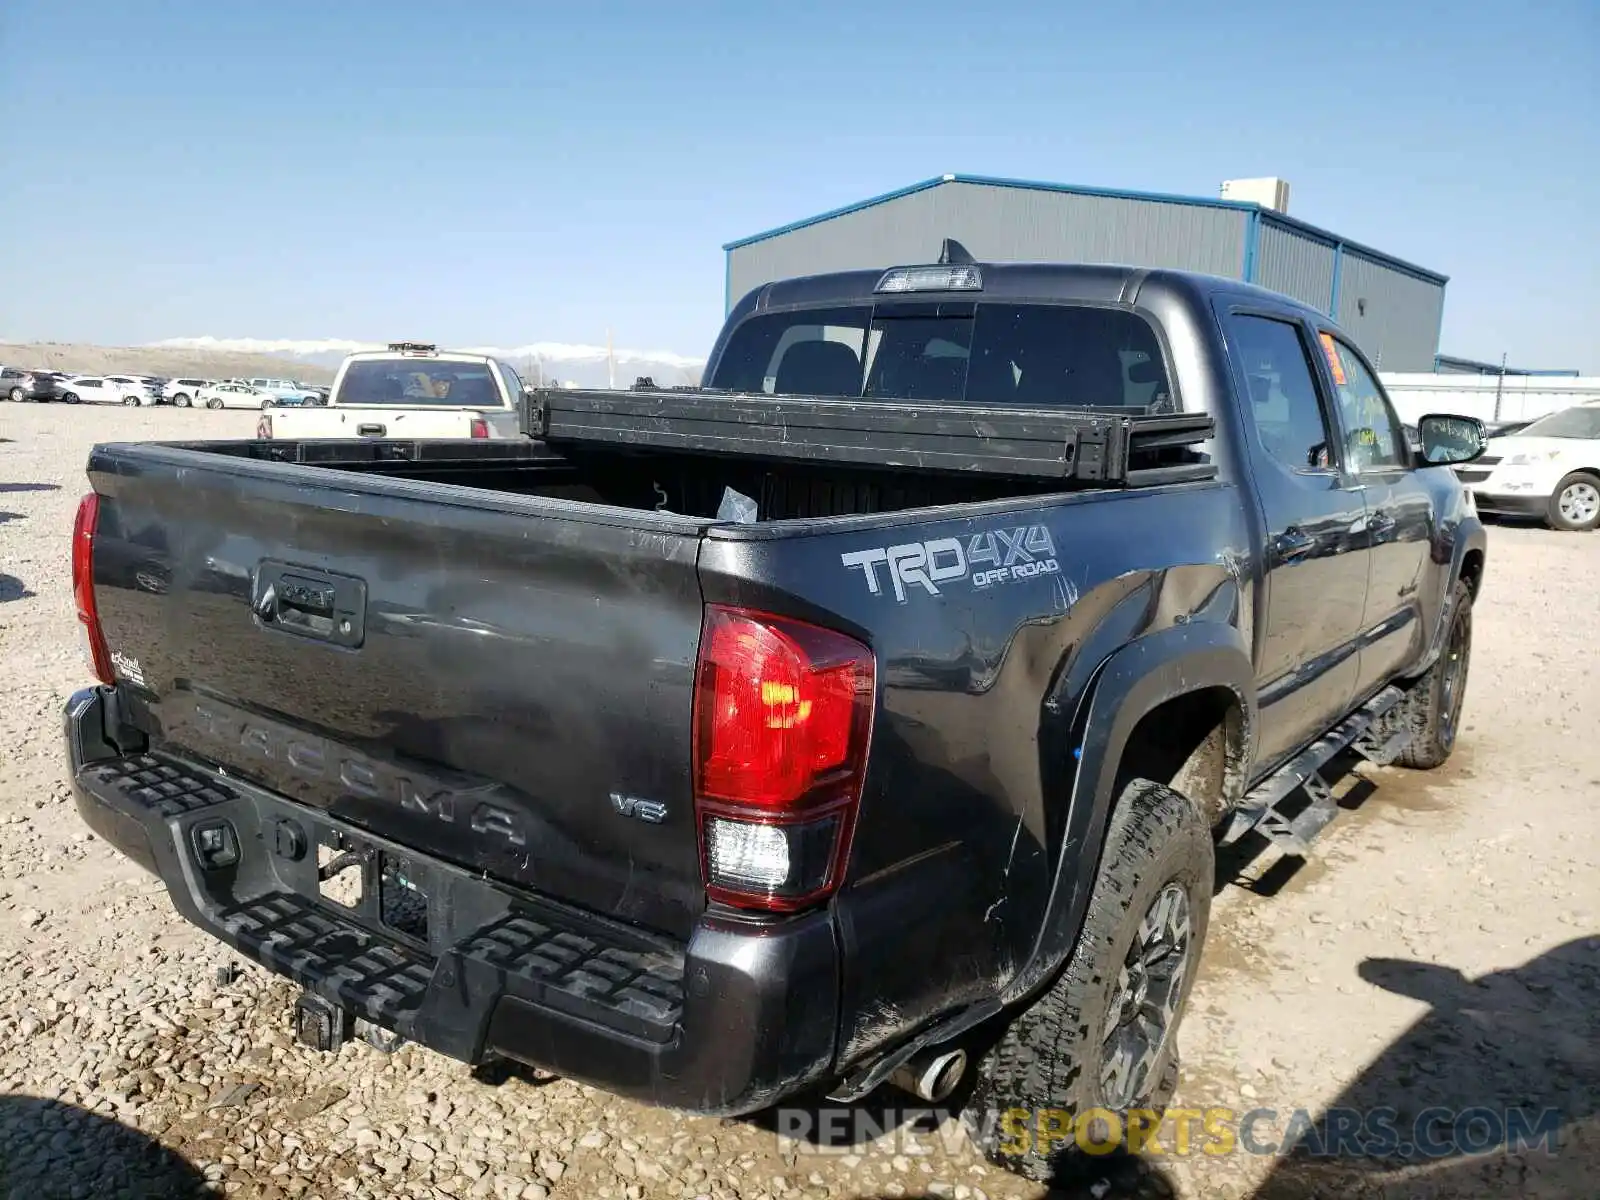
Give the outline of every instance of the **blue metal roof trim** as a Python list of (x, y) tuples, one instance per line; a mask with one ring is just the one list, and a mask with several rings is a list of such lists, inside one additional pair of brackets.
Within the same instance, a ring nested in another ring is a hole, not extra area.
[(1441, 365), (1449, 365), (1458, 368), (1460, 373), (1471, 373), (1494, 376), (1543, 377), (1579, 377), (1582, 373), (1576, 369), (1540, 369), (1512, 367), (1490, 362), (1437, 353), (1434, 360), (1436, 372)]
[(921, 192), (959, 178), (947, 175), (930, 179), (864, 200), (847, 205), (810, 217), (727, 243), (723, 247), (724, 251), (731, 251), (758, 242), (786, 234), (797, 230)]
[(1260, 208), (1262, 219), (1322, 242), (1336, 249), (1341, 248), (1344, 252), (1358, 254), (1377, 263), (1441, 286), (1448, 283), (1449, 277), (1310, 224), (1266, 208)]
[(1193, 206), (1248, 212), (1333, 246), (1339, 246), (1416, 277), (1442, 286), (1448, 282), (1448, 277), (1251, 202), (1172, 194), (960, 174), (946, 174), (727, 243), (723, 251), (730, 251), (924, 191), (948, 183), (956, 183)]

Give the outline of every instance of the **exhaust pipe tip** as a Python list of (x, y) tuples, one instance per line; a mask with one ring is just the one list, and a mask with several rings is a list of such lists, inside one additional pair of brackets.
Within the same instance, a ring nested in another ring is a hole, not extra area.
[(966, 1073), (967, 1055), (964, 1049), (957, 1048), (928, 1052), (914, 1056), (894, 1071), (888, 1082), (930, 1103), (940, 1103), (953, 1093)]

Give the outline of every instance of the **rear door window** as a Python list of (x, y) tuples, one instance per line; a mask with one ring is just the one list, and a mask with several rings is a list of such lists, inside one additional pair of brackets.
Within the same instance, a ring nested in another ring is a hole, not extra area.
[(1249, 401), (1247, 408), (1264, 451), (1283, 466), (1297, 472), (1330, 468), (1334, 463), (1327, 419), (1299, 327), (1291, 322), (1256, 315), (1234, 314), (1227, 325), (1230, 348), (1245, 376)]

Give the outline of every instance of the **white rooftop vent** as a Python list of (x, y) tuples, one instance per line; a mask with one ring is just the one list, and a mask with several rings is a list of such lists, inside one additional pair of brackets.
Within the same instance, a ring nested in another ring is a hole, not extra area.
[(1221, 199), (1255, 203), (1272, 210), (1288, 214), (1289, 186), (1288, 181), (1275, 177), (1240, 179), (1224, 181), (1221, 186)]

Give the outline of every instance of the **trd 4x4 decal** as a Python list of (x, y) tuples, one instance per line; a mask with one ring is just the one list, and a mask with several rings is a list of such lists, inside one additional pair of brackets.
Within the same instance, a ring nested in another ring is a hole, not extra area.
[(930, 595), (941, 595), (941, 586), (965, 580), (974, 588), (986, 588), (1007, 582), (1060, 572), (1049, 528), (1038, 524), (983, 532), (964, 539), (949, 537), (842, 553), (840, 557), (844, 567), (861, 570), (870, 594), (883, 595), (883, 581), (886, 576), (898, 603), (905, 603), (912, 589), (920, 588)]

